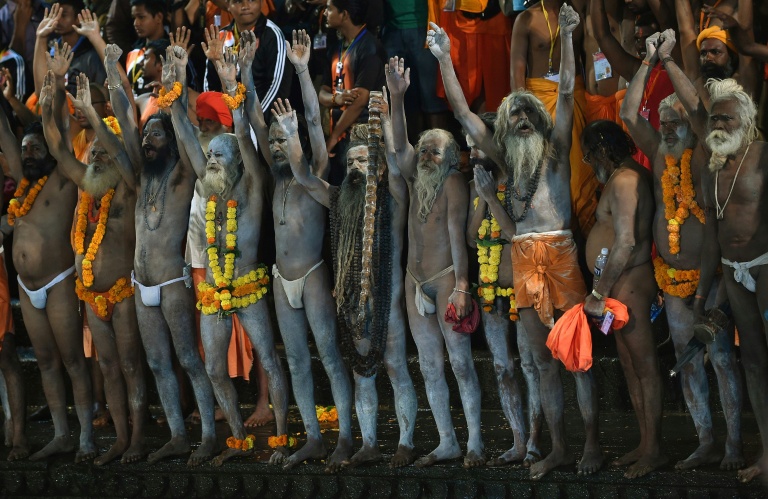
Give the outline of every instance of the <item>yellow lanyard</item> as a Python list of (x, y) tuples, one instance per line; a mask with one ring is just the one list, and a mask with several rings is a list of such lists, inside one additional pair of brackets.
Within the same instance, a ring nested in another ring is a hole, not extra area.
[(549, 60), (548, 58), (549, 66), (549, 72), (553, 74), (553, 54), (556, 41), (559, 34), (560, 27), (558, 23), (555, 35), (553, 37), (547, 11), (546, 10), (544, 4), (544, 0), (542, 0), (541, 5), (544, 17), (546, 21), (549, 33), (550, 39), (550, 43)]

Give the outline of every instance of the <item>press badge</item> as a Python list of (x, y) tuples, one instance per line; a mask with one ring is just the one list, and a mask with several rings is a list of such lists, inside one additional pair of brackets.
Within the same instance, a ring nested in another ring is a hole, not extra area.
[(593, 53), (593, 61), (595, 76), (596, 81), (600, 81), (611, 78), (613, 75), (611, 66), (607, 59), (602, 51), (597, 52)]
[(559, 73), (558, 73), (551, 70), (544, 75), (544, 79), (557, 83), (559, 83)]
[(611, 326), (615, 316), (610, 310), (607, 310), (601, 323), (600, 330), (603, 334), (608, 335), (611, 329)]
[(325, 49), (327, 46), (327, 34), (320, 32), (315, 35), (313, 41), (313, 45), (314, 49)]
[(650, 114), (650, 109), (646, 107), (643, 107), (639, 112), (640, 116), (641, 116), (647, 121), (649, 120)]

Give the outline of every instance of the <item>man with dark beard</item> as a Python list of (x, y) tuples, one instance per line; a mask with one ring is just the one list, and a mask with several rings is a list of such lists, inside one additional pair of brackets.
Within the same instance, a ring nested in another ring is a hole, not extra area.
[[(187, 80), (180, 69), (186, 67), (188, 54), (182, 47), (174, 47), (167, 52), (166, 66), (175, 66), (176, 77), (182, 85), (182, 96), (172, 103), (172, 119), (181, 143), (207, 198), (205, 209), (205, 228), (207, 267), (206, 281), (199, 284), (197, 308), (201, 311), (201, 333), (205, 353), (205, 366), (217, 400), (229, 424), (233, 436), (227, 439), (227, 449), (212, 461), (217, 467), (230, 458), (251, 455), (256, 437), (247, 434), (239, 411), (237, 393), (229, 376), (227, 354), (232, 328), (231, 316), (235, 313), (248, 334), (268, 377), (270, 397), (274, 407), (278, 436), (286, 442), (274, 445), (275, 451), (269, 461), (274, 464), (281, 463), (288, 456), (286, 380), (274, 346), (271, 324), (264, 297), (269, 279), (265, 266), (258, 263), (258, 249), (264, 200), (264, 172), (258, 163), (255, 147), (250, 138), (250, 125), (244, 115), (242, 102), (232, 106), (237, 85), (235, 78), (238, 65), (249, 74), (256, 46), (250, 37), (241, 38), (239, 60), (229, 48), (216, 65), (219, 76), (228, 92), (229, 105), (233, 110), (235, 135), (221, 134), (210, 141), (206, 158), (197, 139), (194, 128), (187, 117), (184, 95)], [(164, 76), (164, 85), (173, 85), (173, 76)], [(246, 92), (254, 91), (249, 81)], [(189, 217), (189, 200), (184, 208)], [(188, 227), (185, 219), (181, 234)], [(193, 334), (194, 327), (191, 323), (189, 333)], [(189, 198), (192, 194), (193, 181), (190, 186)]]
[[(197, 176), (187, 161), (181, 160), (170, 116), (160, 113), (151, 115), (143, 129), (141, 145), (129, 100), (119, 79), (118, 62), (122, 50), (115, 45), (108, 45), (105, 58), (112, 104), (117, 118), (123, 126), (125, 147), (110, 151), (128, 188), (139, 198), (134, 208), (136, 244), (131, 280), (138, 288), (140, 299), (135, 300), (139, 329), (150, 369), (155, 377), (159, 395), (171, 432), (171, 440), (147, 458), (150, 463), (169, 457), (187, 454), (190, 450), (179, 399), (179, 388), (171, 360), (173, 348), (181, 366), (189, 376), (202, 419), (202, 443), (187, 461), (190, 466), (201, 464), (213, 455), (216, 440), (213, 416), (213, 392), (196, 344), (194, 310), (195, 297), (190, 270), (185, 264), (181, 249), (186, 236), (192, 196)], [(169, 59), (164, 70), (164, 75), (173, 75), (178, 68)]]
[[(90, 96), (87, 76), (79, 75), (77, 83), (78, 95), (72, 98), (75, 107), (85, 113), (96, 132), (96, 139), (91, 148), (90, 163), (86, 165), (78, 161), (62, 141), (54, 116), (60, 112), (64, 99), (63, 83), (49, 71), (40, 95), (45, 136), (63, 174), (82, 189), (76, 214), (74, 240), (77, 277), (74, 284), (79, 298), (86, 302), (86, 312), (104, 378), (107, 400), (118, 439), (106, 453), (96, 459), (95, 464), (102, 465), (121, 456), (123, 463), (135, 462), (144, 455), (144, 423), (147, 407), (142, 352), (130, 279), (135, 239), (133, 208), (135, 204), (134, 192), (121, 177), (118, 161), (127, 161), (119, 139), (96, 114), (95, 109), (87, 104)], [(129, 410), (133, 428), (129, 438)]]
[[(403, 248), (408, 199), (406, 186), (402, 178), (386, 172), (383, 163), (379, 170), (378, 186), (376, 190), (376, 218), (372, 258), (372, 299), (369, 311), (360, 315), (360, 305), (364, 214), (366, 202), (366, 176), (369, 166), (369, 151), (367, 142), (368, 126), (357, 125), (351, 129), (349, 146), (344, 157), (348, 168), (341, 187), (335, 187), (312, 173), (304, 155), (298, 135), (298, 121), (287, 100), (284, 107), (279, 100), (275, 107), (278, 121), (287, 139), (287, 153), (296, 182), (307, 190), (317, 202), (330, 209), (332, 253), (334, 265), (336, 310), (344, 349), (353, 360), (356, 411), (362, 434), (363, 447), (342, 465), (351, 467), (379, 461), (382, 457), (378, 447), (376, 425), (378, 398), (375, 382), (379, 363), (383, 361), (394, 389), (396, 414), (400, 428), (400, 439), (397, 451), (390, 462), (392, 468), (410, 464), (415, 458), (413, 439), (417, 406), (416, 395), (407, 367), (405, 348), (405, 315), (402, 307), (403, 275), (399, 264)], [(390, 159), (395, 160), (388, 111), (382, 98), (371, 97), (370, 108), (380, 113)], [(382, 164), (385, 158), (375, 151)]]
[[(14, 229), (13, 259), (18, 275), (22, 315), (36, 356), (46, 400), (51, 411), (55, 434), (53, 440), (31, 458), (36, 460), (74, 450), (75, 444), (70, 435), (62, 364), (67, 370), (72, 381), (76, 410), (81, 428), (79, 449), (76, 455), (76, 462), (92, 459), (96, 454), (92, 433), (92, 400), (90, 379), (84, 358), (81, 321), (77, 312), (78, 303), (74, 288), (74, 257), (71, 251), (70, 233), (77, 196), (77, 187), (64, 176), (47, 146), (40, 123), (33, 123), (25, 130), (20, 151), (5, 113), (0, 113), (0, 146), (7, 160), (11, 175), (18, 187), (8, 209), (8, 223)], [(13, 420), (13, 446), (8, 456), (9, 462), (29, 456), (30, 449), (24, 433), (25, 415), (24, 384), (16, 356), (15, 334), (6, 334), (3, 340), (0, 362), (6, 381)]]
[[(660, 34), (656, 33), (646, 41), (646, 61), (630, 83), (621, 112), (621, 117), (639, 148), (652, 161), (656, 207), (653, 230), (658, 255), (653, 262), (658, 286), (663, 291), (671, 337), (678, 357), (682, 354), (694, 334), (695, 315), (690, 298), (695, 293), (699, 278), (704, 230), (703, 196), (701, 178), (709, 156), (692, 131), (687, 116), (675, 93), (664, 99), (659, 107), (661, 129), (657, 133), (650, 124), (637, 113), (651, 68), (657, 63), (656, 47)], [(677, 469), (690, 469), (701, 465), (719, 462), (722, 470), (738, 469), (743, 466), (740, 413), (742, 404), (741, 379), (729, 333), (720, 332), (707, 347), (707, 353), (717, 375), (728, 432), (724, 454), (716, 448), (709, 402), (709, 386), (704, 366), (704, 350), (687, 363), (681, 372), (683, 393), (699, 437), (699, 447), (687, 458), (675, 464)], [(717, 288), (717, 284), (700, 297), (716, 305)], [(631, 464), (620, 459), (618, 464)]]
[(485, 463), (484, 447), (480, 431), (480, 401), (479, 384), (472, 357), (469, 335), (456, 332), (443, 316), (453, 308), (457, 317), (462, 318), (471, 313), (474, 305), (469, 290), (468, 265), (465, 239), (468, 197), (467, 185), (458, 169), (458, 145), (449, 132), (441, 129), (430, 129), (421, 134), (415, 148), (408, 142), (404, 106), (404, 95), (410, 83), (410, 72), (405, 70), (403, 60), (393, 57), (386, 68), (387, 85), (392, 97), (392, 119), (396, 161), (390, 162), (390, 174), (404, 178), (409, 192), (407, 280), (405, 287), (407, 312), (412, 333), (419, 352), (419, 366), (425, 382), (428, 400), (440, 437), (439, 446), (415, 462), (417, 467), (429, 466), (437, 462), (458, 458), (462, 455), (452, 421), (444, 369), (445, 352), (443, 345), (447, 348), (452, 369), (457, 380), (468, 430), (467, 454), (464, 459), (464, 467), (476, 467)]
[[(701, 275), (694, 303), (694, 314), (703, 315), (705, 303), (704, 297), (713, 284), (719, 259), (740, 340), (742, 364), (744, 368), (750, 400), (760, 430), (763, 453), (755, 464), (738, 472), (738, 478), (745, 483), (768, 471), (768, 398), (764, 383), (768, 376), (768, 346), (766, 342), (766, 316), (764, 312), (768, 306), (768, 290), (766, 286), (768, 257), (765, 253), (768, 243), (768, 220), (764, 215), (768, 209), (768, 200), (763, 194), (766, 183), (765, 165), (768, 160), (768, 149), (765, 142), (756, 140), (758, 135), (755, 123), (757, 114), (755, 103), (743, 88), (732, 78), (719, 81), (710, 80), (707, 85), (711, 101), (708, 116), (686, 106), (687, 99), (681, 98), (691, 119), (691, 125), (698, 136), (706, 136), (706, 149), (711, 152), (708, 167), (702, 180), (706, 218), (702, 250)], [(689, 82), (687, 87), (677, 88), (678, 94), (696, 92)]]
[[(485, 200), (479, 196), (475, 184), (470, 182), (470, 200), (466, 238), (470, 247), (478, 249), (478, 260), (480, 267), (478, 294), (482, 308), (482, 320), (487, 344), (492, 355), (502, 409), (513, 433), (514, 446), (495, 459), (488, 462), (489, 466), (498, 466), (519, 461), (528, 466), (540, 456), (539, 441), (543, 419), (540, 400), (538, 374), (535, 369), (533, 357), (517, 313), (513, 284), (511, 257), (511, 247), (496, 229), (497, 222), (491, 213)], [(513, 193), (506, 186), (508, 179), (506, 169), (499, 166), (479, 148), (470, 135), (466, 133), (465, 137), (470, 150), (469, 162), (473, 169), (481, 169), (492, 174), (497, 183), (498, 194), (504, 197), (504, 203), (506, 207)], [(521, 367), (528, 385), (530, 437), (525, 441), (526, 434), (520, 389), (514, 374), (514, 360), (511, 354), (509, 329), (510, 321), (515, 321), (517, 343), (521, 358)], [(495, 128), (496, 113), (485, 113), (479, 117), (492, 132)], [(499, 276), (494, 282), (491, 276)]]
[[(569, 5), (563, 5), (559, 17), (561, 47), (556, 126), (540, 100), (527, 91), (513, 91), (498, 108), (494, 133), (471, 111), (463, 98), (450, 61), (440, 58), (447, 95), (457, 117), (474, 142), (498, 165), (503, 165), (508, 179), (505, 187), (512, 191), (511, 215), (497, 197), (498, 185), (490, 174), (475, 167), (475, 186), (481, 199), (486, 202), (502, 233), (512, 240), (512, 264), (516, 301), (523, 329), (517, 333), (523, 335), (532, 352), (540, 382), (539, 390), (543, 412), (551, 434), (553, 449), (548, 457), (530, 466), (530, 478), (539, 479), (556, 467), (573, 463), (574, 457), (567, 449), (564, 432), (564, 404), (558, 364), (545, 344), (556, 316), (583, 301), (586, 291), (577, 259), (577, 249), (570, 230), (572, 212), (569, 192), (571, 165), (568, 155), (561, 151), (571, 151), (575, 72), (572, 34), (579, 22), (579, 16)], [(585, 423), (587, 436), (582, 457), (577, 466), (578, 474), (593, 473), (602, 466), (603, 458), (599, 443), (597, 389), (592, 371), (575, 373), (580, 410)], [(430, 31), (427, 42), (434, 51), (446, 52), (442, 32)]]

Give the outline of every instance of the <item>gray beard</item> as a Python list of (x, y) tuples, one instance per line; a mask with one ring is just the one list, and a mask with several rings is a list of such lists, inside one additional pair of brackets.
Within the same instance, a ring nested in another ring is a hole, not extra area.
[(352, 283), (352, 289), (346, 289), (347, 275), (352, 267), (355, 254), (356, 241), (361, 240), (363, 233), (363, 216), (365, 209), (366, 183), (365, 175), (356, 170), (349, 173), (345, 178), (341, 186), (336, 206), (336, 215), (338, 219), (338, 246), (335, 250), (338, 264), (336, 269), (334, 293), (338, 312), (342, 310), (351, 292), (358, 288), (358, 283)]
[(221, 195), (233, 185), (232, 180), (226, 175), (226, 170), (222, 169), (217, 171), (207, 170), (202, 182), (204, 190), (207, 196), (214, 194)]
[(413, 185), (415, 191), (419, 202), (419, 217), (422, 222), (426, 222), (427, 217), (431, 213), (433, 205), (442, 186), (449, 173), (450, 169), (439, 166), (430, 161), (424, 161), (417, 164), (417, 173)]
[(93, 165), (88, 165), (84, 176), (82, 180), (82, 187), (87, 193), (94, 197), (101, 197), (105, 195), (109, 189), (114, 188), (122, 178), (119, 170), (114, 164), (107, 167), (100, 173), (96, 173)]
[(712, 173), (723, 168), (729, 156), (735, 155), (738, 151), (746, 142), (746, 131), (743, 127), (731, 133), (720, 130), (714, 130), (706, 137), (706, 143), (712, 152), (709, 163), (709, 168)]
[(271, 168), (273, 175), (277, 178), (288, 178), (294, 175), (293, 174), (290, 164), (290, 162), (286, 160), (286, 161), (279, 163), (274, 161)]
[(512, 178), (514, 185), (521, 189), (533, 175), (535, 171), (549, 153), (549, 144), (542, 134), (537, 131), (529, 136), (520, 136), (513, 133), (508, 133), (504, 139), (505, 151), (505, 164), (508, 176)]
[(660, 153), (665, 156), (670, 155), (677, 160), (680, 160), (684, 151), (687, 148), (685, 143), (681, 141), (676, 142), (673, 146), (668, 145), (666, 141), (663, 138), (659, 146)]

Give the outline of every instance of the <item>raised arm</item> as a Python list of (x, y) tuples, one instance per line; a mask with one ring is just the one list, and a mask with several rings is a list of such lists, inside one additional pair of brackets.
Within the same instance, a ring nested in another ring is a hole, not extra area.
[(385, 68), (387, 86), (390, 92), (391, 104), (391, 118), (396, 155), (400, 173), (407, 180), (415, 176), (416, 166), (416, 156), (413, 146), (408, 142), (407, 127), (404, 104), (404, 95), (410, 83), (410, 68), (404, 69), (404, 60), (396, 56), (391, 58)]
[(311, 38), (305, 30), (298, 31), (294, 30), (292, 36), (293, 40), (292, 47), (286, 40), (287, 57), (294, 66), (301, 85), (302, 97), (305, 110), (304, 115), (306, 119), (312, 153), (313, 173), (321, 178), (327, 178), (330, 168), (321, 119), (318, 97), (308, 71), (308, 67), (311, 51)]
[(696, 44), (697, 35), (691, 5), (689, 0), (675, 0), (675, 9), (677, 17), (678, 30), (680, 38), (680, 47), (684, 71), (686, 75), (690, 80), (694, 80), (698, 78), (700, 74), (699, 57), (699, 50)]
[(609, 21), (605, 11), (604, 0), (589, 0), (592, 25), (595, 37), (599, 45), (601, 50), (605, 55), (611, 66), (618, 74), (626, 80), (630, 81), (639, 69), (641, 64), (641, 60), (633, 55), (627, 52), (616, 38), (611, 31)]
[(387, 170), (389, 185), (389, 191), (399, 208), (407, 209), (409, 199), (408, 196), (407, 184), (400, 173), (397, 161), (397, 157), (391, 120), (389, 113), (389, 104), (386, 87), (382, 87), (382, 97), (372, 97), (369, 101), (369, 112), (378, 112), (380, 115), (382, 132), (385, 148), (385, 157), (387, 164)]
[(661, 34), (656, 33), (646, 39), (646, 57), (637, 73), (632, 79), (627, 90), (620, 112), (620, 117), (627, 127), (634, 141), (641, 151), (649, 158), (653, 159), (656, 155), (659, 143), (658, 134), (651, 124), (639, 114), (638, 110), (642, 100), (644, 91), (652, 68), (658, 61), (656, 46)]
[(22, 170), (22, 161), (18, 143), (15, 135), (5, 113), (0, 110), (0, 147), (7, 161), (10, 175), (18, 185), (23, 175)]
[(8, 68), (4, 67), (0, 69), (0, 83), (2, 86), (2, 92), (21, 124), (25, 126), (37, 120), (37, 116), (33, 113), (21, 102), (16, 94), (16, 83)]
[(62, 14), (62, 10), (58, 3), (54, 3), (50, 9), (45, 9), (44, 17), (38, 26), (36, 33), (36, 39), (33, 60), (33, 76), (35, 92), (39, 97), (47, 71), (48, 47), (48, 38), (54, 31)]
[[(189, 118), (186, 105), (183, 101), (183, 98), (186, 93), (186, 74), (183, 70), (181, 75), (177, 75), (177, 80), (181, 84), (182, 88), (181, 96), (174, 101), (171, 106), (171, 117), (180, 151), (185, 155), (190, 165), (200, 179), (204, 178), (207, 159), (200, 145), (195, 128)], [(173, 57), (172, 65), (175, 73), (175, 69), (181, 64), (177, 61), (181, 58), (186, 59), (187, 53), (180, 46), (176, 46), (168, 53), (169, 57)], [(185, 63), (182, 67), (187, 67)]]
[(719, 19), (722, 23), (722, 28), (728, 30), (731, 40), (737, 48), (739, 54), (743, 54), (763, 61), (768, 63), (768, 46), (755, 42), (752, 32), (752, 0), (740, 0), (738, 5), (740, 22), (735, 18), (722, 10), (704, 5), (702, 9), (710, 19)]
[(104, 51), (105, 57), (104, 62), (107, 73), (107, 85), (109, 90), (112, 109), (121, 127), (126, 151), (133, 165), (133, 170), (138, 174), (141, 170), (143, 162), (139, 132), (135, 117), (134, 110), (126, 93), (131, 91), (130, 86), (127, 81), (123, 82), (120, 74), (117, 68), (121, 66), (119, 60), (123, 50), (115, 44), (108, 44)]
[(73, 51), (66, 42), (61, 45), (57, 42), (53, 48), (53, 53), (50, 57), (46, 55), (46, 64), (49, 71), (53, 73), (54, 79), (53, 115), (56, 125), (64, 137), (67, 143), (67, 147), (71, 147), (70, 124), (69, 120), (70, 118), (68, 106), (66, 104), (66, 96), (65, 85), (67, 72), (68, 72), (74, 55)]
[(324, 180), (312, 173), (304, 155), (298, 135), (298, 123), (295, 110), (292, 109), (288, 100), (276, 99), (272, 111), (285, 135), (286, 145), (286, 151), (294, 177), (299, 185), (305, 188), (316, 201), (326, 207), (330, 208), (330, 194), (332, 187)]
[(252, 131), (256, 138), (258, 144), (258, 148), (262, 151), (262, 156), (265, 160), (268, 167), (272, 165), (272, 157), (269, 150), (268, 126), (266, 122), (262, 106), (255, 88), (252, 70), (252, 64), (255, 56), (256, 46), (256, 41), (252, 31), (246, 31), (241, 34), (240, 44), (241, 48), (238, 54), (238, 62), (240, 70), (241, 81), (246, 90), (245, 113)]
[(555, 125), (552, 134), (552, 141), (556, 149), (562, 151), (570, 151), (572, 140), (573, 117), (574, 107), (574, 90), (576, 74), (573, 41), (573, 32), (579, 24), (579, 15), (570, 5), (564, 4), (559, 11), (558, 21), (560, 26), (561, 54), (559, 74), (558, 97), (556, 108)]
[(54, 120), (53, 101), (55, 78), (53, 72), (49, 71), (46, 75), (43, 81), (43, 85), (40, 92), (40, 102), (42, 113), (43, 131), (50, 154), (57, 160), (57, 166), (63, 174), (79, 186), (81, 186), (85, 173), (84, 165), (78, 160), (62, 139), (62, 135)]
[(454, 68), (450, 54), (450, 41), (445, 31), (434, 23), (430, 23), (431, 28), (428, 32), (427, 39), (427, 45), (434, 56), (438, 59), (447, 98), (454, 111), (454, 115), (467, 133), (491, 159), (498, 164), (504, 164), (503, 157), (493, 141), (493, 134), (477, 115), (471, 111), (465, 97)]

